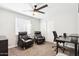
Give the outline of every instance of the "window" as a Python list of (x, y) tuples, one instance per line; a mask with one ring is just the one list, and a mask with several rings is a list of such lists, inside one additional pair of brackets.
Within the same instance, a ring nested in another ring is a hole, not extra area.
[(17, 17), (16, 20), (16, 34), (18, 34), (18, 32), (27, 31), (28, 34), (31, 34), (31, 20), (27, 20), (27, 19), (21, 17)]

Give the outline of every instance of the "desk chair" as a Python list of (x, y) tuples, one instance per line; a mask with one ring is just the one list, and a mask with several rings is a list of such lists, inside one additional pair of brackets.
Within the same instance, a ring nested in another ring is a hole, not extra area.
[[(59, 36), (59, 38), (56, 31), (53, 31), (54, 38), (54, 42), (56, 42), (56, 39), (58, 39), (63, 36)], [(63, 50), (64, 53), (63, 45), (64, 47), (64, 43), (62, 44), (61, 42), (59, 45), (59, 48)], [(51, 48), (55, 47), (57, 46), (54, 46)], [(61, 44), (61, 45), (60, 46), (60, 44)], [(56, 50), (56, 49), (55, 48), (55, 50)]]

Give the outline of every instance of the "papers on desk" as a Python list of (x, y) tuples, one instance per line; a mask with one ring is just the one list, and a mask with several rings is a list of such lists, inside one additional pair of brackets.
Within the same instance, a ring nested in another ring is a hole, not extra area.
[(64, 38), (65, 37), (60, 37), (59, 40), (60, 40), (64, 41), (62, 40), (67, 41), (71, 41), (71, 38), (70, 37)]

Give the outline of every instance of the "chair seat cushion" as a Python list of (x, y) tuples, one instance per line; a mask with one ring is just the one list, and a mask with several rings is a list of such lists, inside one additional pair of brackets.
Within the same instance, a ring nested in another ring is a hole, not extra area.
[(28, 38), (27, 34), (26, 36), (25, 34), (23, 37), (24, 40), (27, 40)]

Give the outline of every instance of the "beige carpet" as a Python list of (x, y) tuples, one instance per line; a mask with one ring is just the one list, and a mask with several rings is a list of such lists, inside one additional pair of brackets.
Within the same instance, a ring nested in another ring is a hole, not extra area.
[[(35, 44), (31, 47), (27, 49), (23, 50), (23, 49), (17, 47), (13, 48), (10, 48), (8, 51), (8, 55), (11, 56), (55, 56), (56, 54), (55, 48), (52, 48), (53, 44), (48, 42), (44, 42), (46, 43), (39, 45)], [(64, 53), (68, 54), (70, 53), (66, 52)], [(60, 48), (59, 51), (61, 52)]]

